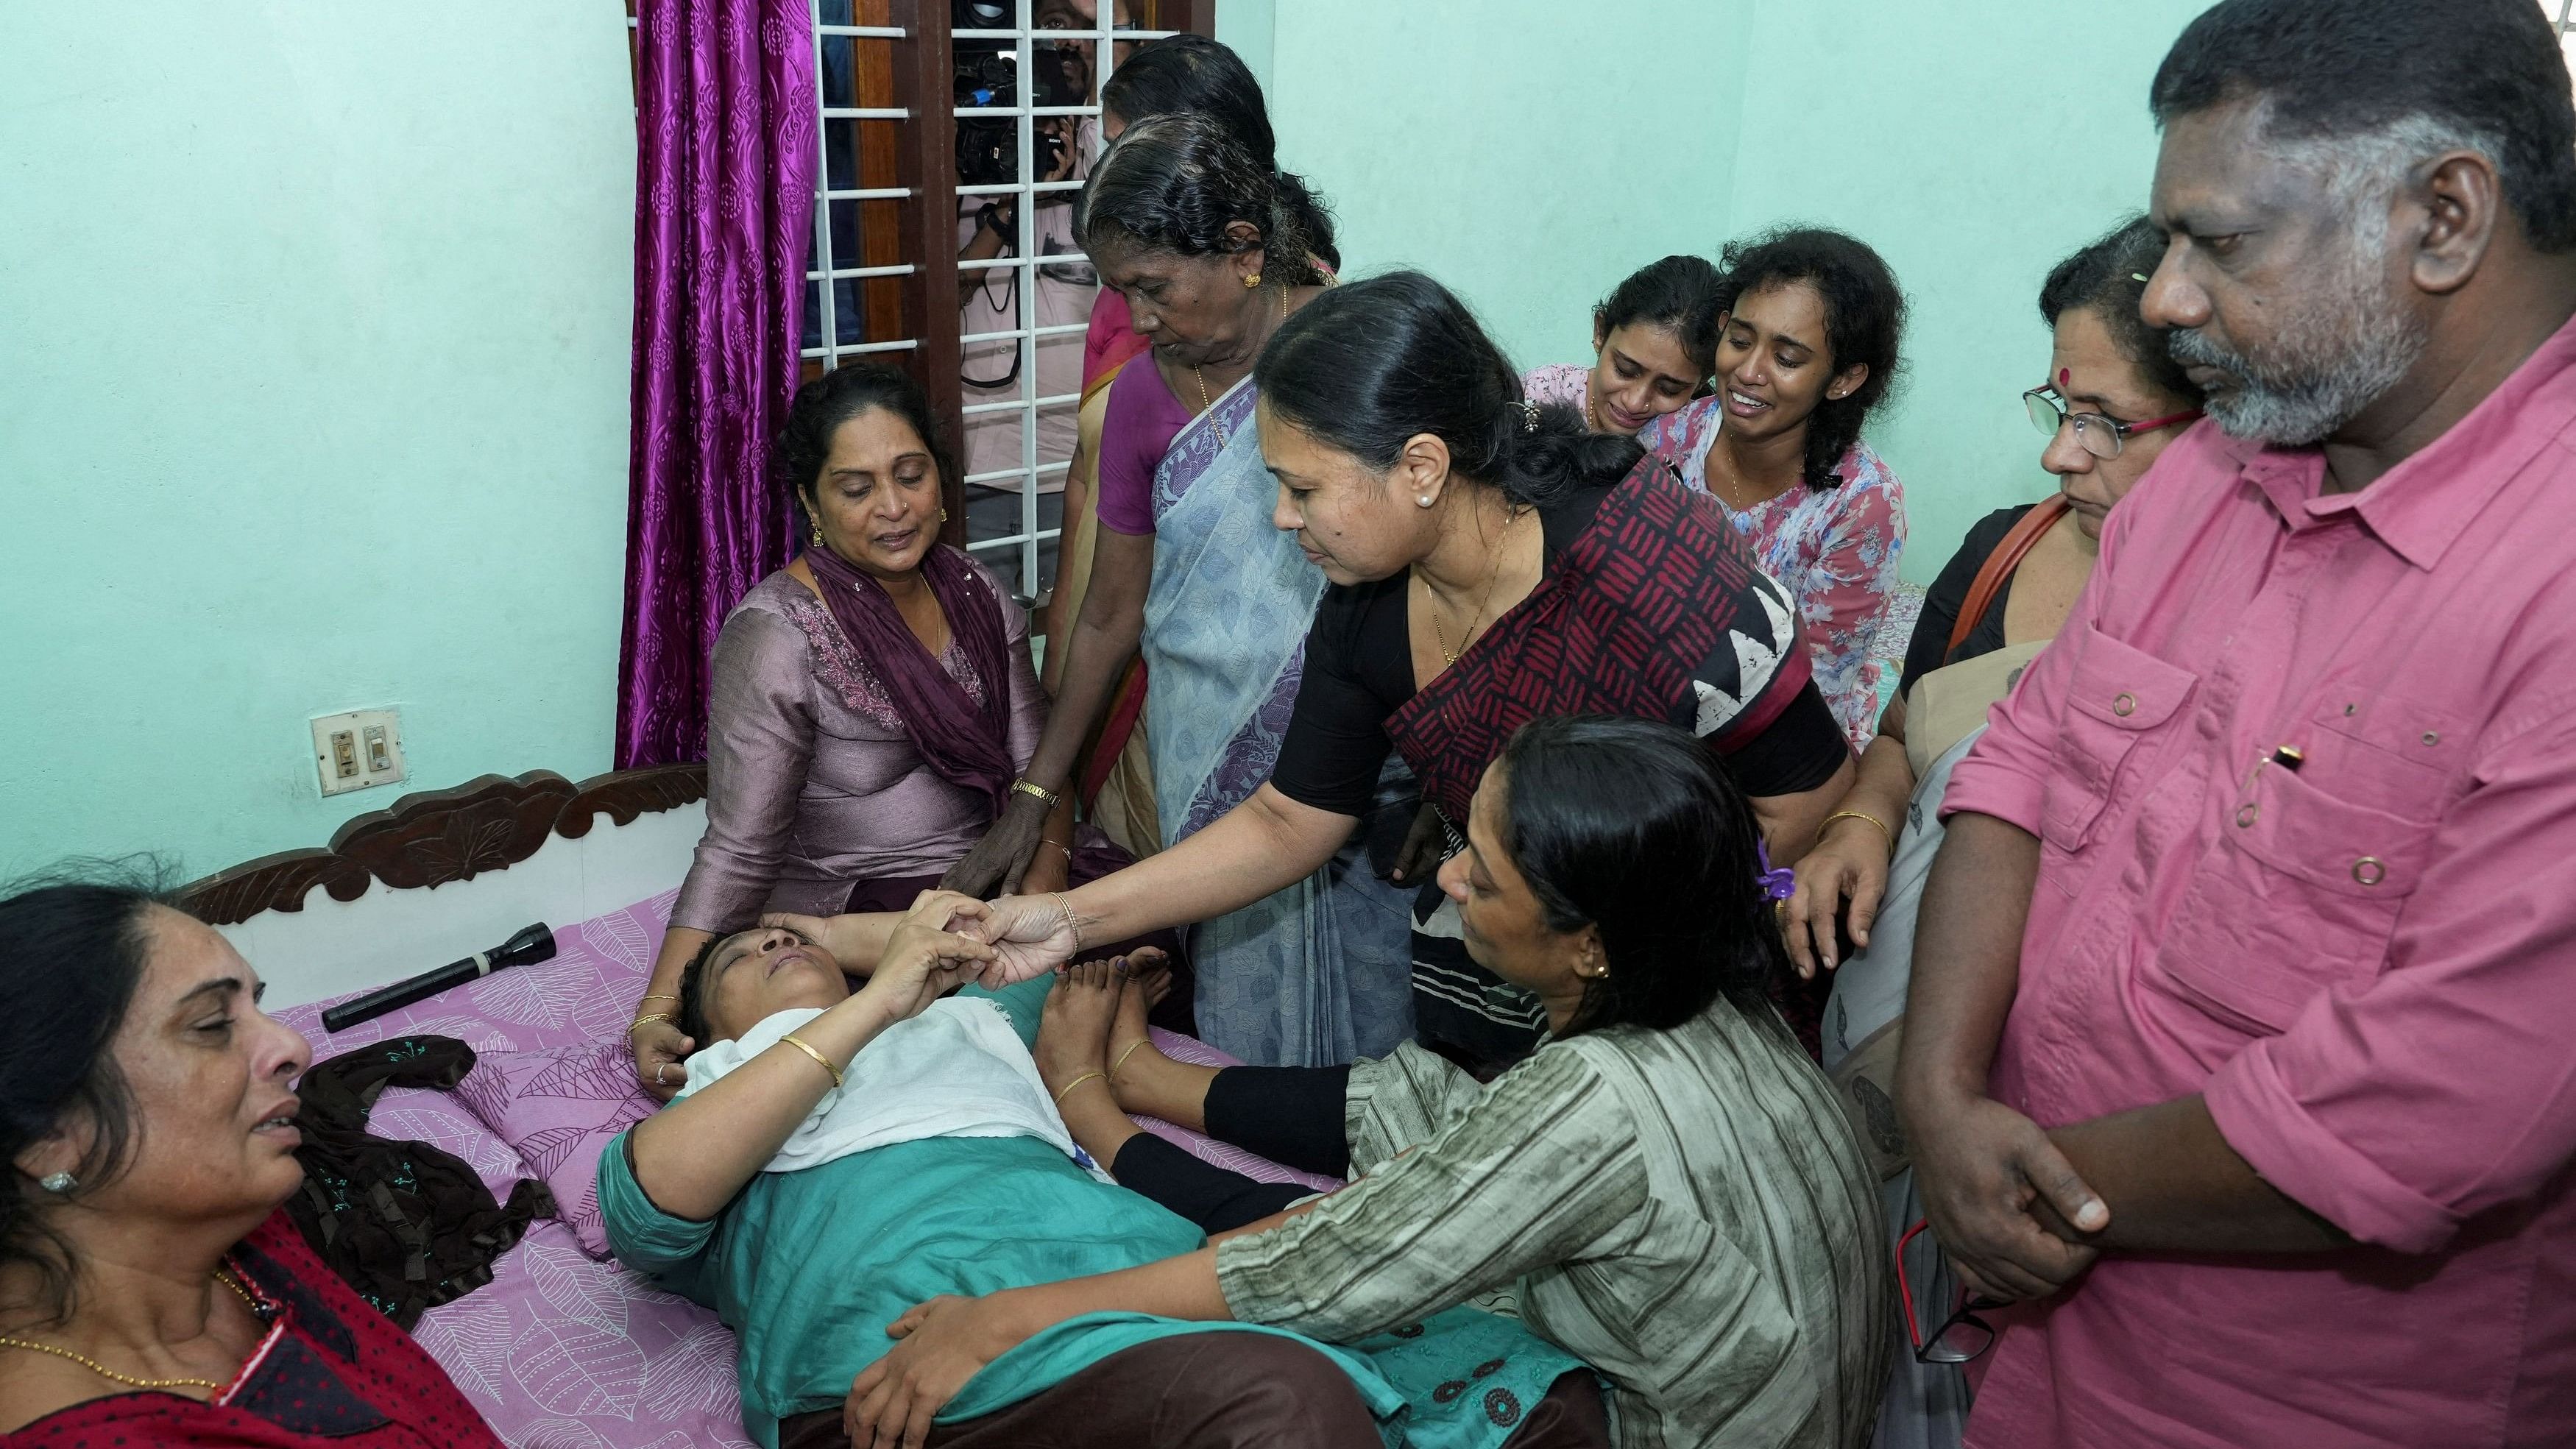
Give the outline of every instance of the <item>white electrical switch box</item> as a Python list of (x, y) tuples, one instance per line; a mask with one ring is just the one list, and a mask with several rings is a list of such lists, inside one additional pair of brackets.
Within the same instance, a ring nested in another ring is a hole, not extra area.
[(397, 710), (386, 709), (349, 712), (310, 720), (313, 750), (323, 796), (403, 781), (406, 777)]

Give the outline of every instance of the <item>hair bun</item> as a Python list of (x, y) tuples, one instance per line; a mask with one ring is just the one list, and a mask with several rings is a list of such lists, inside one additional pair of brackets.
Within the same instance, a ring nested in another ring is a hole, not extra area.
[(1564, 403), (1523, 403), (1515, 410), (1527, 420), (1514, 430), (1502, 452), (1501, 476), (1493, 480), (1516, 502), (1543, 508), (1583, 490), (1615, 485), (1634, 468), (1645, 451), (1633, 438), (1590, 431), (1582, 414)]

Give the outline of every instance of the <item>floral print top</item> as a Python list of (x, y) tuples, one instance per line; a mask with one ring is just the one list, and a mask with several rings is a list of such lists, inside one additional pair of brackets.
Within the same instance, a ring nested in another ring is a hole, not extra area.
[(1585, 411), (1591, 367), (1585, 364), (1550, 364), (1533, 369), (1523, 376), (1524, 395), (1530, 401), (1541, 404), (1562, 403), (1581, 411)]
[[(1907, 531), (1901, 483), (1867, 444), (1856, 442), (1837, 465), (1840, 485), (1821, 491), (1800, 485), (1747, 511), (1726, 509), (1762, 567), (1798, 601), (1810, 641), (1816, 684), (1856, 749), (1866, 747), (1878, 719), (1882, 678), (1889, 668), (1879, 645)], [(1725, 419), (1720, 397), (1708, 397), (1651, 422), (1637, 434), (1640, 443), (1675, 467), (1687, 485), (1709, 493), (1704, 460)]]

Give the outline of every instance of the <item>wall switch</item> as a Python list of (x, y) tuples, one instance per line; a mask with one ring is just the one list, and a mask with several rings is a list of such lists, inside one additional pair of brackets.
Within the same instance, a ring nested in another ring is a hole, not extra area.
[(322, 795), (327, 796), (403, 781), (407, 774), (402, 751), (398, 712), (390, 709), (349, 712), (310, 720), (312, 741)]

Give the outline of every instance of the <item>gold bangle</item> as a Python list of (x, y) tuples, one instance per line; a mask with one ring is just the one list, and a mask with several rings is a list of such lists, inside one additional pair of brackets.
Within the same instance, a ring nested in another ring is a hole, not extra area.
[(1014, 780), (1011, 788), (1013, 792), (1027, 794), (1039, 800), (1051, 810), (1057, 806), (1060, 801), (1060, 792), (1052, 791), (1036, 785), (1024, 778)]
[(1064, 855), (1069, 865), (1073, 857), (1073, 852), (1070, 846), (1053, 840), (1041, 837), (1040, 844), (1057, 849)]
[(791, 1033), (780, 1037), (780, 1043), (794, 1046), (808, 1056), (831, 1076), (834, 1088), (838, 1089), (843, 1085), (844, 1077), (842, 1070), (834, 1065), (824, 1055), (797, 1036)]
[(1078, 953), (1082, 945), (1082, 935), (1078, 919), (1070, 909), (1061, 892), (1049, 892), (1050, 897), (1056, 902), (1063, 914), (1066, 923), (1073, 935), (1073, 951)]
[(665, 1013), (654, 1013), (639, 1017), (630, 1024), (629, 1035), (631, 1036), (636, 1029), (655, 1022), (671, 1024), (676, 1028), (676, 1020), (672, 1015)]
[(1079, 1075), (1056, 1093), (1054, 1097), (1055, 1104), (1060, 1108), (1062, 1100), (1072, 1089), (1089, 1080), (1102, 1079), (1106, 1085), (1107, 1079), (1103, 1072), (1093, 1071)]
[(676, 1005), (680, 1003), (681, 999), (678, 995), (667, 993), (648, 993), (640, 998), (639, 1002), (660, 999), (670, 1001)]
[(1846, 818), (1862, 820), (1878, 828), (1887, 839), (1888, 848), (1892, 856), (1895, 848), (1893, 834), (1889, 826), (1875, 817), (1866, 813), (1846, 810), (1837, 812), (1828, 816), (1820, 827), (1820, 836), (1824, 826), (1829, 826), (1835, 821)]
[(1109, 1073), (1113, 1081), (1116, 1073), (1122, 1069), (1125, 1063), (1137, 1049), (1148, 1045), (1149, 1038), (1140, 1038), (1129, 1046), (1109, 1068)]

